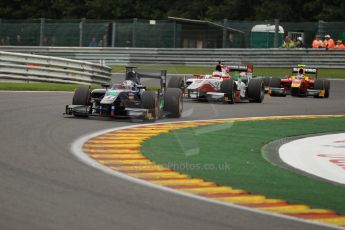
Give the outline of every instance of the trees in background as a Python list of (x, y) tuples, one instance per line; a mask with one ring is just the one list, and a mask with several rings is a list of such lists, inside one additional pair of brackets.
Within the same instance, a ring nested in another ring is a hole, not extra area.
[(269, 0), (163, 0), (62, 0), (2, 0), (0, 3), (0, 18), (5, 19), (28, 19), (35, 18), (68, 19), (78, 19), (82, 18), (95, 19), (123, 19), (128, 18), (164, 19), (170, 16), (197, 19), (219, 20), (223, 19), (236, 20), (268, 20), (277, 18), (283, 21), (315, 21), (319, 20), (332, 21), (345, 21), (345, 1), (339, 0), (287, 0), (283, 1)]

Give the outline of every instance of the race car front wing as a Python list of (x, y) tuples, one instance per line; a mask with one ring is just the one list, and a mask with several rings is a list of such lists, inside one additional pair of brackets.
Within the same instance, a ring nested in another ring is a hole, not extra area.
[(225, 94), (220, 92), (200, 92), (197, 90), (188, 90), (188, 94), (187, 92), (186, 97), (189, 99), (199, 99), (216, 100), (224, 100), (225, 98)]
[[(98, 112), (94, 112), (92, 106), (88, 105), (66, 105), (64, 116), (65, 115), (87, 116), (103, 116), (103, 113)], [(148, 109), (138, 108), (125, 108), (126, 114), (125, 116), (120, 116), (115, 113), (107, 115), (105, 116), (114, 117), (123, 117), (142, 118), (152, 119), (152, 114), (150, 113)]]
[[(285, 89), (286, 88), (269, 88), (268, 93), (271, 96), (283, 96), (290, 95), (291, 93), (290, 91)], [(305, 97), (306, 96), (323, 97), (325, 96), (325, 90), (321, 90), (307, 89)]]

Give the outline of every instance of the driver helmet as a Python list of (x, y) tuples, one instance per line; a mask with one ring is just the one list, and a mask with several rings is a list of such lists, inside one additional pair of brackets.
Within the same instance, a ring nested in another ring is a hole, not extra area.
[(302, 74), (298, 73), (296, 77), (297, 79), (301, 79), (305, 76)]
[(135, 85), (133, 81), (129, 80), (125, 80), (123, 83), (124, 88), (125, 88), (129, 90), (133, 90), (133, 89)]

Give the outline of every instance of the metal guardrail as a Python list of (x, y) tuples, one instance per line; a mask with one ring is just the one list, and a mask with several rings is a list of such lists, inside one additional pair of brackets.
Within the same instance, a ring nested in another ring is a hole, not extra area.
[(345, 50), (323, 49), (307, 49), (303, 48), (289, 49), (278, 48), (262, 49), (193, 49), (177, 48), (179, 49), (165, 48), (117, 48), (105, 47), (101, 48), (97, 47), (93, 48), (85, 47), (22, 47), (9, 46), (0, 48), (3, 50), (30, 53), (75, 59), (94, 62), (98, 62), (103, 59), (107, 65), (153, 64), (171, 64), (184, 65), (207, 66), (212, 66), (220, 60), (229, 65), (234, 64), (242, 64), (251, 63), (255, 66), (260, 67), (291, 67), (300, 64), (305, 64), (309, 66), (313, 66), (327, 68), (345, 68)]
[(18, 53), (0, 51), (0, 80), (5, 81), (45, 82), (64, 83), (89, 84), (95, 83), (100, 84), (110, 82), (111, 68), (106, 66), (89, 62), (56, 57)]

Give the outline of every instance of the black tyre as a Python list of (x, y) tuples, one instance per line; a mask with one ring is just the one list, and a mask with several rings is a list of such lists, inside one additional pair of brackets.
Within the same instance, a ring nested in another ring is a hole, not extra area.
[(178, 76), (176, 77), (171, 77), (168, 83), (167, 88), (178, 88), (182, 90), (184, 87), (184, 81), (182, 77)]
[[(90, 105), (91, 94), (89, 88), (84, 86), (83, 86), (76, 88), (72, 101), (72, 105), (86, 105), (84, 106)], [(73, 112), (75, 113), (72, 114), (76, 117), (83, 117), (87, 118), (89, 114)]]
[(270, 82), (272, 78), (273, 77), (263, 77), (262, 80), (263, 78), (264, 85), (265, 87), (269, 87), (270, 86)]
[(159, 106), (158, 102), (157, 93), (154, 91), (144, 91), (141, 96), (142, 103), (142, 107), (145, 109), (148, 109), (154, 119), (158, 119), (159, 117)]
[(281, 86), (281, 79), (276, 77), (271, 77), (269, 84), (269, 87), (272, 88), (280, 88)]
[(248, 85), (247, 90), (247, 94), (250, 101), (251, 102), (260, 103), (263, 101), (265, 94), (265, 88), (264, 83), (262, 79), (251, 79)]
[(87, 87), (82, 87), (84, 86), (76, 88), (72, 101), (72, 104), (75, 105), (89, 105), (90, 103), (90, 89)]
[(326, 79), (324, 81), (325, 92), (325, 96), (323, 97), (328, 98), (329, 98), (330, 92), (330, 80)]
[(166, 92), (164, 96), (164, 112), (165, 110), (168, 114), (167, 117), (177, 118), (181, 117), (183, 109), (183, 103), (182, 92), (180, 89), (176, 88), (167, 88)]
[(225, 97), (228, 97), (228, 100), (230, 104), (233, 104), (235, 101), (236, 88), (236, 84), (235, 84), (233, 79), (226, 79), (224, 80), (223, 80), (220, 87), (220, 91), (225, 94)]
[[(327, 79), (316, 79), (314, 83), (314, 89), (317, 90), (325, 90), (325, 94), (324, 97), (327, 98), (329, 97), (330, 89), (330, 81)], [(317, 95), (315, 96), (313, 97), (320, 97)]]

